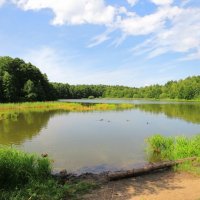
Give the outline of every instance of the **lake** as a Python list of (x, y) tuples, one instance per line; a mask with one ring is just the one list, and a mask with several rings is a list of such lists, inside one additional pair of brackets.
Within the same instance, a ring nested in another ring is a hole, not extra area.
[(177, 103), (153, 101), (109, 100), (65, 100), (66, 102), (80, 102), (85, 104), (94, 103), (131, 103), (135, 104), (135, 108), (127, 110), (109, 111), (75, 112), (68, 112), (61, 110), (49, 111), (15, 112), (12, 118), (4, 120), (0, 120), (0, 144), (4, 145), (13, 146), (28, 152), (48, 153), (49, 157), (53, 159), (54, 168), (58, 170), (65, 169), (70, 172), (82, 173), (83, 172), (92, 172), (96, 173), (110, 170), (129, 169), (136, 165), (140, 165), (146, 162), (145, 151), (145, 139), (150, 136), (157, 133), (170, 136), (184, 135), (191, 136), (200, 133), (200, 103)]

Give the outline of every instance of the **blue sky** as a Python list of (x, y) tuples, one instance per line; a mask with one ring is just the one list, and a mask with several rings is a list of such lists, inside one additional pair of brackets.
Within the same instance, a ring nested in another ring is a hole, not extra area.
[(63, 82), (74, 84), (101, 84), (134, 86), (139, 87), (157, 83), (163, 84), (170, 80), (176, 80), (195, 75), (200, 75), (200, 0), (72, 0), (0, 0), (0, 56), (4, 56), (19, 57), (39, 67), (42, 72), (47, 74), (50, 81)]

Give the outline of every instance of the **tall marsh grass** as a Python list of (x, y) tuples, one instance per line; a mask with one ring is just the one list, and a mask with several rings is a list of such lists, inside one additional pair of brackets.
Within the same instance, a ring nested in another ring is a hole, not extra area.
[(200, 175), (200, 134), (197, 135), (192, 137), (180, 136), (175, 137), (171, 137), (163, 136), (158, 134), (150, 137), (146, 140), (147, 144), (148, 145), (146, 151), (147, 149), (148, 160), (151, 162), (155, 162), (167, 160), (175, 160), (190, 157), (197, 157), (197, 162), (193, 163), (189, 161), (184, 163), (183, 164), (176, 167), (174, 167), (178, 170), (184, 171), (188, 171)]
[(30, 154), (14, 149), (7, 147), (0, 147), (0, 188), (16, 187), (17, 186), (26, 184), (32, 181), (33, 180), (37, 180), (42, 179), (49, 176), (51, 172), (51, 162), (46, 158), (41, 157), (34, 154)]
[(29, 112), (34, 111), (40, 112), (58, 110), (62, 110), (70, 112), (80, 112), (99, 111), (119, 110), (122, 110), (134, 108), (134, 104), (106, 104), (102, 103), (94, 104), (89, 104), (87, 105), (79, 103), (75, 103), (57, 102), (29, 102), (25, 103), (16, 103), (0, 104), (0, 120), (11, 119), (16, 121), (18, 117), (18, 113), (23, 112)]
[(83, 111), (102, 110), (106, 110), (123, 109), (127, 109), (132, 108), (135, 106), (132, 104), (103, 104), (105, 103), (91, 104), (86, 105), (79, 103), (75, 103), (57, 102), (29, 102), (25, 103), (16, 103), (0, 104), (0, 111), (18, 110), (19, 111), (35, 109), (44, 110), (50, 110), (61, 109), (69, 111)]
[(159, 135), (155, 135), (151, 137), (149, 137), (146, 141), (148, 145), (147, 149), (148, 159), (151, 161), (170, 160), (174, 160), (183, 158), (196, 156), (196, 157), (200, 158), (200, 134), (197, 135), (192, 137), (180, 136), (174, 137), (170, 137)]

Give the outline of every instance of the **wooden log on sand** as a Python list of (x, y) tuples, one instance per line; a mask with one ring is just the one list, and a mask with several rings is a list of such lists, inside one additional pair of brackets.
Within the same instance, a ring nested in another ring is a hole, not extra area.
[(196, 157), (189, 157), (191, 158), (187, 158), (174, 161), (167, 161), (154, 163), (150, 163), (148, 164), (143, 167), (135, 169), (124, 171), (120, 171), (116, 172), (108, 173), (108, 180), (113, 181), (121, 179), (126, 178), (137, 176), (145, 174), (158, 170), (164, 169), (175, 166), (176, 165), (184, 163), (186, 161), (193, 161), (197, 159)]

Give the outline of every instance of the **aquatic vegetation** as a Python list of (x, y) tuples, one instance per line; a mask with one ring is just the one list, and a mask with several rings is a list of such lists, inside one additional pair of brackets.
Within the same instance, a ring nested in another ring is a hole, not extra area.
[(62, 110), (70, 112), (79, 112), (96, 111), (100, 111), (119, 110), (135, 108), (133, 104), (105, 104), (101, 103), (97, 104), (86, 104), (76, 103), (56, 102), (35, 102), (30, 103), (26, 102), (28, 103), (18, 103), (0, 104), (0, 120), (11, 119), (16, 120), (19, 112), (24, 112), (37, 111), (39, 112), (57, 110)]
[(146, 141), (148, 145), (147, 150), (148, 160), (151, 161), (159, 161), (167, 159), (171, 160), (172, 158), (172, 153), (174, 141), (173, 138), (169, 137), (166, 137), (158, 134), (148, 138)]
[(184, 136), (171, 137), (163, 136), (158, 134), (150, 137), (146, 140), (148, 147), (147, 146), (148, 159), (152, 161), (153, 160), (174, 160), (189, 157), (191, 157), (195, 156), (200, 158), (200, 134), (197, 135), (189, 138)]
[(148, 145), (146, 150), (147, 152), (148, 160), (152, 162), (167, 160), (175, 160), (190, 157), (197, 157), (197, 159), (196, 163), (188, 162), (182, 164), (175, 168), (177, 170), (181, 170), (193, 172), (198, 173), (200, 174), (200, 170), (199, 166), (200, 160), (200, 134), (197, 135), (192, 137), (179, 136), (175, 137), (171, 137), (163, 136), (158, 134), (150, 137), (146, 140), (146, 141)]
[(86, 105), (79, 103), (75, 103), (57, 102), (35, 102), (33, 103), (14, 103), (4, 104), (0, 104), (0, 111), (15, 110), (22, 111), (28, 109), (34, 109), (45, 110), (51, 110), (60, 109), (70, 111), (84, 111), (103, 110), (124, 109), (132, 108), (135, 106), (132, 104), (99, 104), (94, 104)]

